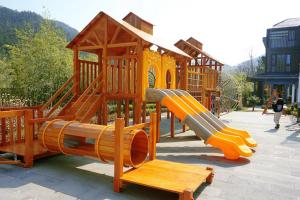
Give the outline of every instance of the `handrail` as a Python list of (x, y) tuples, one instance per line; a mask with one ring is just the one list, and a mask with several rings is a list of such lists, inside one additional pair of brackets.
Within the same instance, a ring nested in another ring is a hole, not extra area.
[(47, 114), (46, 117), (52, 116), (51, 115), (61, 104), (66, 98), (70, 96), (70, 95), (77, 85), (79, 83), (75, 84), (66, 92), (68, 93), (65, 93), (63, 97), (55, 104)]
[(68, 79), (60, 88), (60, 89), (56, 91), (54, 95), (39, 109), (42, 111), (46, 110), (48, 106), (62, 93), (69, 84), (75, 77), (75, 75), (74, 75)]
[[(102, 86), (103, 82), (103, 81), (102, 79), (99, 83), (99, 86), (93, 90), (95, 91), (91, 92), (93, 93), (87, 96), (89, 96), (84, 102), (87, 102), (91, 99), (89, 98), (93, 98), (93, 97), (97, 91), (97, 89), (98, 89)], [(85, 104), (83, 103), (81, 107), (80, 107), (76, 113), (76, 115), (82, 111), (82, 110), (85, 106)]]
[[(91, 105), (87, 112), (83, 115), (82, 119), (84, 120), (90, 113), (91, 112), (94, 110), (94, 107), (97, 103), (98, 105), (98, 103), (101, 99), (103, 95), (103, 94), (103, 93), (99, 95), (101, 96), (98, 96), (96, 101), (92, 104), (92, 107)], [(79, 112), (77, 113), (75, 114), (77, 115), (79, 113), (81, 113)], [(92, 97), (91, 95), (90, 97)]]
[(87, 97), (87, 95), (94, 87), (94, 86), (98, 81), (98, 80), (102, 78), (102, 74), (101, 72), (85, 90), (76, 101), (73, 105), (74, 107), (78, 106), (78, 105), (82, 100), (86, 95)]

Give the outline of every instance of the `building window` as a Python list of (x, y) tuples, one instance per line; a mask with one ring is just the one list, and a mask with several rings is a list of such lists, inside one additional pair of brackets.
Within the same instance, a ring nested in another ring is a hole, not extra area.
[(294, 47), (295, 45), (295, 31), (293, 30), (284, 30), (280, 31), (271, 31), (269, 34), (269, 47), (272, 48), (281, 48)]
[(276, 55), (271, 55), (271, 72), (275, 72), (276, 66)]
[(277, 70), (275, 71), (280, 72), (284, 72), (285, 70), (284, 71), (286, 61), (285, 56), (286, 55), (277, 55)]
[(291, 70), (291, 55), (289, 54), (272, 54), (271, 57), (271, 72), (290, 72)]
[(291, 56), (292, 55), (288, 54), (286, 56), (286, 64), (285, 62), (286, 66), (286, 72), (291, 72)]

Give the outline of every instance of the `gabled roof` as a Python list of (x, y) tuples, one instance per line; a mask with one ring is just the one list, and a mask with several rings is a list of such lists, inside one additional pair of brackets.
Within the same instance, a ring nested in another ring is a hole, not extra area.
[(272, 26), (274, 27), (271, 28), (282, 28), (293, 27), (300, 26), (300, 18), (289, 18), (287, 19), (286, 19)]
[(219, 61), (204, 51), (190, 43), (181, 39), (182, 40), (180, 40), (174, 44), (176, 45), (175, 46), (181, 49), (182, 49), (182, 47), (188, 48), (189, 49), (189, 53), (188, 54), (193, 57), (198, 56), (196, 55), (201, 54), (209, 58), (223, 66), (224, 64)]
[(151, 35), (134, 27), (128, 23), (122, 20), (117, 20), (111, 17), (105, 13), (101, 11), (95, 16), (92, 20), (67, 46), (67, 48), (73, 48), (88, 32), (89, 31), (94, 28), (94, 25), (98, 23), (103, 17), (107, 16), (109, 20), (118, 25), (122, 27), (122, 29), (126, 31), (147, 42), (157, 46), (166, 51), (169, 51), (184, 57), (191, 58), (189, 55), (174, 46), (174, 45), (163, 42), (158, 40)]

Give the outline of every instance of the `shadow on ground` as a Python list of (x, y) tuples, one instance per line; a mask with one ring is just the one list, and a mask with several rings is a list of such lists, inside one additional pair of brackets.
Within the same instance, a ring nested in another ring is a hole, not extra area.
[[(62, 155), (58, 155), (47, 159), (41, 159), (35, 162), (35, 166), (31, 169), (27, 169), (4, 165), (0, 166), (1, 174), (9, 177), (11, 181), (5, 182), (0, 182), (0, 188), (15, 188), (30, 187), (31, 184), (38, 185), (33, 187), (40, 187), (52, 190), (56, 193), (61, 193), (79, 199), (140, 199), (145, 197), (143, 193), (147, 192), (148, 199), (164, 199), (169, 200), (178, 198), (176, 194), (159, 190), (149, 188), (132, 184), (125, 184), (123, 192), (119, 193), (113, 192), (113, 177), (109, 175), (79, 169), (79, 167), (99, 162), (90, 159), (72, 156), (70, 157)], [(89, 192), (87, 188), (94, 192)], [(20, 194), (23, 199), (24, 194)]]

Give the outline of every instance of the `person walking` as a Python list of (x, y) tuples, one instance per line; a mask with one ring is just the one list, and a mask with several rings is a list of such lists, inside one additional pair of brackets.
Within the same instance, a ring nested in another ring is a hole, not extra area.
[(272, 105), (272, 108), (274, 112), (274, 120), (273, 118), (275, 125), (275, 129), (279, 129), (280, 125), (280, 120), (283, 110), (284, 106), (284, 102), (281, 95), (277, 90), (273, 90), (272, 96), (268, 99), (266, 106), (266, 107), (263, 112), (263, 114), (265, 114), (269, 105)]

